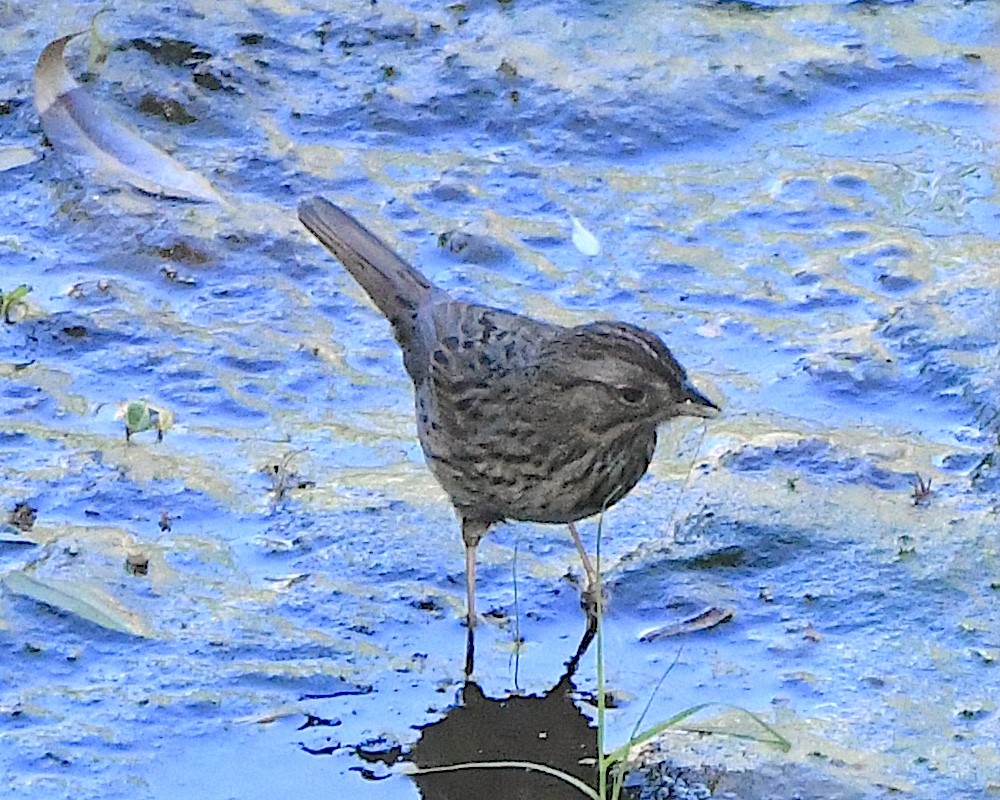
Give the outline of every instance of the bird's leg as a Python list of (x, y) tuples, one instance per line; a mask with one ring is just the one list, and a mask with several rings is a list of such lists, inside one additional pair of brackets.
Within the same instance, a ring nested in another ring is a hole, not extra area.
[(585, 589), (586, 593), (593, 593), (599, 585), (599, 577), (596, 570), (593, 565), (585, 548), (573, 522), (569, 522), (568, 525), (573, 541), (581, 558), (586, 575), (586, 585)]
[(476, 564), (476, 554), (478, 541), (470, 543), (466, 538), (465, 543), (466, 573), (467, 603), (467, 623), (470, 630), (475, 628), (477, 620), (475, 606)]
[[(597, 619), (598, 593), (603, 591), (599, 576), (586, 551), (574, 524), (570, 522), (568, 526), (574, 542), (580, 556), (586, 575), (586, 582), (582, 593), (581, 602), (587, 613), (588, 625), (596, 625)], [(602, 599), (607, 598), (603, 594)]]
[(488, 526), (477, 520), (462, 518), (462, 535), (465, 546), (466, 569), (467, 605), (467, 622), (470, 630), (476, 626), (477, 619), (475, 609), (476, 569), (476, 556), (478, 543), (486, 532)]

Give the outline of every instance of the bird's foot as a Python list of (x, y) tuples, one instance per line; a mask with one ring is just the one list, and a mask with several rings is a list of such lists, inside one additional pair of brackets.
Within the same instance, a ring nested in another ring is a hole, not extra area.
[(581, 594), (580, 603), (586, 612), (589, 621), (598, 621), (598, 599), (600, 599), (600, 609), (602, 615), (606, 613), (608, 608), (610, 597), (607, 587), (596, 581), (587, 581)]

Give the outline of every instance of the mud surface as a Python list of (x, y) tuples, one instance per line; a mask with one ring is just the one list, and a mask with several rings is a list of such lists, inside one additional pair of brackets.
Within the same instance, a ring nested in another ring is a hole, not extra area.
[[(88, 26), (101, 5), (15, 2), (0, 5), (0, 291), (33, 287), (0, 334), (0, 506), (13, 517), (0, 545), (0, 771), (10, 797), (136, 798), (419, 797), (398, 759), (452, 709), (555, 688), (592, 720), (593, 651), (566, 685), (564, 668), (583, 632), (577, 556), (563, 528), (499, 526), (480, 547), (480, 626), (474, 687), (464, 684), (463, 561), (457, 522), (422, 461), (412, 419), (411, 391), (386, 323), (294, 219), (297, 199), (319, 191), (354, 211), (448, 291), (567, 324), (608, 316), (656, 329), (726, 414), (665, 429), (650, 475), (604, 519), (603, 559), (611, 602), (606, 623), (611, 745), (625, 742), (661, 675), (674, 664), (645, 717), (650, 724), (697, 703), (718, 702), (755, 711), (793, 742), (790, 754), (724, 737), (670, 734), (649, 761), (739, 797), (828, 796), (992, 797), (1000, 786), (996, 676), (1000, 639), (996, 453), (998, 409), (997, 7), (993, 2), (567, 2), (159, 4), (107, 12), (68, 49), (69, 66), (88, 92), (216, 187), (228, 200), (219, 206), (158, 199), (84, 174), (45, 143), (32, 98), (33, 65), (48, 41)], [(141, 398), (175, 419), (159, 443), (154, 429), (125, 440), (119, 405)], [(732, 620), (709, 630), (641, 642), (642, 633), (690, 619), (708, 607), (732, 612)], [(603, 253), (590, 258), (573, 246), (571, 216), (598, 237)], [(39, 604), (13, 574), (64, 591)], [(731, 729), (734, 711), (696, 723)]]

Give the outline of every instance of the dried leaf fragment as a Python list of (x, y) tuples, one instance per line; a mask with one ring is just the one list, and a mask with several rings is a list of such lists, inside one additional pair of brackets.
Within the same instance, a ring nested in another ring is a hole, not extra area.
[(75, 582), (38, 578), (21, 571), (14, 571), (5, 575), (2, 580), (4, 586), (15, 594), (82, 618), (107, 629), (148, 639), (152, 634), (148, 625), (135, 613), (99, 589)]
[(138, 577), (143, 576), (147, 576), (149, 572), (149, 556), (145, 553), (141, 551), (131, 551), (126, 555), (125, 570), (131, 575)]
[(26, 502), (18, 502), (10, 514), (9, 520), (10, 524), (21, 531), (26, 532), (32, 529), (37, 516), (37, 509)]
[(650, 642), (662, 638), (693, 633), (709, 629), (733, 619), (735, 611), (731, 608), (723, 608), (711, 607), (690, 618), (679, 623), (652, 629), (644, 632), (640, 635), (640, 642)]
[(0, 147), (0, 172), (6, 171), (18, 168), (37, 161), (39, 157), (37, 153), (30, 149), (25, 147), (13, 146)]
[(599, 254), (601, 250), (600, 244), (597, 238), (575, 217), (571, 215), (572, 232), (571, 239), (575, 247), (584, 255), (593, 257)]
[(163, 151), (142, 139), (139, 134), (118, 120), (113, 112), (89, 96), (67, 71), (63, 57), (66, 44), (80, 33), (75, 33), (53, 41), (41, 53), (35, 71), (35, 103), (46, 135), (56, 150), (70, 156), (84, 172), (97, 173), (117, 181), (122, 181), (148, 194), (192, 200), (219, 201), (220, 197), (208, 180), (185, 167)]

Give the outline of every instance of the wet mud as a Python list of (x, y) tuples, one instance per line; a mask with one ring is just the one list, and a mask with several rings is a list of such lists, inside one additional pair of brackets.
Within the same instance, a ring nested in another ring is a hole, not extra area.
[[(992, 797), (1000, 786), (995, 675), (1000, 654), (997, 471), (998, 10), (990, 2), (514, 3), (190, 4), (108, 10), (67, 49), (68, 68), (85, 90), (181, 163), (209, 179), (227, 201), (209, 205), (158, 198), (84, 174), (46, 142), (31, 94), (34, 63), (50, 40), (89, 27), (100, 5), (7, 3), (0, 7), (0, 265), (0, 293), (32, 286), (0, 333), (0, 634), (0, 769), (9, 797), (244, 798), (357, 796), (399, 799), (479, 786), (508, 787), (514, 773), (417, 778), (410, 769), (483, 755), (524, 760), (584, 759), (579, 778), (593, 780), (594, 648), (566, 675), (587, 624), (579, 603), (580, 564), (563, 528), (501, 525), (481, 544), (475, 674), (466, 680), (462, 542), (450, 506), (421, 461), (408, 382), (387, 324), (294, 219), (298, 198), (320, 192), (350, 209), (449, 292), (566, 324), (617, 317), (658, 331), (725, 414), (664, 429), (651, 473), (602, 522), (609, 747), (626, 742), (647, 705), (646, 726), (700, 703), (718, 703), (636, 753), (631, 797)], [(732, 706), (755, 713), (792, 743), (789, 752), (738, 737), (747, 719)], [(122, 404), (141, 400), (173, 421), (125, 436)], [(534, 737), (541, 750), (481, 748), (510, 727)], [(596, 258), (573, 246), (573, 217), (600, 241)], [(447, 720), (459, 730), (441, 752), (430, 747)], [(552, 729), (508, 717), (527, 707)], [(718, 625), (691, 624), (713, 608)]]

